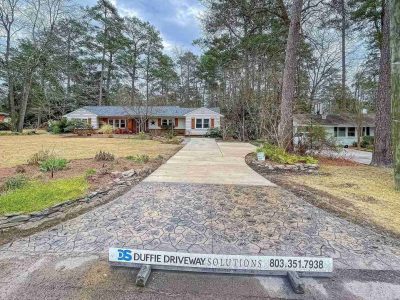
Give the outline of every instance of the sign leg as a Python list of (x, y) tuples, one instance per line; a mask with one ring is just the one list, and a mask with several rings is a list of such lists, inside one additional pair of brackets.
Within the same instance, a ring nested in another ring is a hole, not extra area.
[(305, 285), (304, 283), (299, 276), (297, 272), (289, 271), (287, 274), (288, 279), (293, 289), (296, 294), (304, 294), (305, 292)]
[(150, 275), (151, 271), (151, 266), (149, 265), (142, 265), (141, 269), (140, 269), (136, 279), (136, 285), (140, 287), (144, 287)]

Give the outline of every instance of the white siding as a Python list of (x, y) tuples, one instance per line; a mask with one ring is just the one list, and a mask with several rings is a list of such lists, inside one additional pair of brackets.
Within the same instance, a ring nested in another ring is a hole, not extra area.
[[(345, 145), (352, 146), (353, 143), (357, 142), (357, 129), (356, 127), (355, 135), (354, 137), (348, 136), (348, 128), (351, 127), (355, 127), (353, 126), (343, 125), (329, 126), (326, 125), (322, 126), (325, 130), (329, 138), (330, 137), (331, 137), (335, 139), (337, 143), (344, 146)], [(334, 134), (334, 127), (342, 127), (346, 128), (346, 136), (342, 137), (335, 137)], [(374, 132), (375, 128), (374, 127), (370, 127), (370, 136), (374, 136)], [(294, 124), (295, 128), (295, 132), (297, 132), (300, 126), (296, 124)]]
[(78, 109), (70, 113), (63, 116), (69, 120), (76, 119), (91, 119), (91, 124), (94, 129), (98, 129), (99, 127), (99, 123), (97, 115), (94, 114), (82, 108), (80, 109)]
[(213, 117), (214, 121), (214, 128), (219, 128), (221, 123), (221, 114), (220, 114), (209, 109), (204, 107), (195, 110), (191, 112), (186, 115), (186, 135), (204, 135), (206, 134), (208, 129), (192, 129), (191, 126), (192, 118), (199, 119), (210, 119), (210, 128), (211, 126), (211, 120)]

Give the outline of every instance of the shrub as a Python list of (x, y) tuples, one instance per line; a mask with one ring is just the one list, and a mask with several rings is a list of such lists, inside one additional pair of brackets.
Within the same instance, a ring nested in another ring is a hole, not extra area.
[(23, 166), (19, 165), (20, 166), (17, 166), (15, 170), (17, 172), (15, 173), (21, 174), (26, 172), (26, 170)]
[(139, 154), (137, 155), (125, 157), (129, 160), (133, 161), (137, 163), (145, 163), (149, 162), (150, 158), (147, 154)]
[(168, 131), (165, 136), (166, 138), (170, 140), (175, 138), (176, 135), (175, 134), (173, 131)]
[(71, 121), (67, 121), (63, 130), (64, 133), (73, 133), (76, 129), (89, 130), (93, 129), (92, 126), (85, 122), (81, 120), (69, 120)]
[(162, 143), (169, 144), (173, 144), (178, 145), (182, 143), (183, 139), (179, 138), (175, 136), (176, 137), (174, 137), (170, 139), (168, 139), (164, 142)]
[(148, 134), (147, 136), (147, 134), (143, 132), (139, 132), (136, 136), (137, 139), (141, 140), (145, 140), (150, 139), (149, 136)]
[(96, 174), (96, 170), (92, 168), (91, 169), (87, 169), (85, 173), (85, 177), (87, 178)]
[(49, 158), (45, 160), (40, 163), (40, 170), (43, 172), (52, 172), (52, 178), (53, 176), (53, 172), (65, 169), (68, 163), (68, 161), (67, 160), (62, 158), (58, 158), (54, 156), (50, 156)]
[(92, 129), (91, 125), (81, 120), (67, 120), (66, 118), (62, 118), (62, 119), (57, 121), (53, 120), (48, 122), (48, 131), (54, 134), (68, 133), (72, 133), (76, 129), (88, 129), (88, 130)]
[(25, 176), (21, 175), (17, 175), (17, 176), (7, 178), (4, 184), (4, 190), (7, 191), (19, 189), (26, 185), (27, 181), (27, 179)]
[(95, 156), (95, 160), (100, 161), (114, 161), (115, 157), (113, 154), (105, 151), (99, 151)]
[(303, 154), (309, 151), (320, 151), (327, 148), (334, 151), (338, 151), (335, 138), (329, 137), (324, 127), (317, 125), (312, 126), (307, 126), (299, 128), (294, 140), (299, 152)]
[(98, 131), (99, 133), (108, 134), (112, 134), (113, 132), (113, 126), (108, 124), (104, 124), (106, 125), (102, 125), (101, 127)]
[(158, 156), (154, 159), (158, 160), (162, 160), (160, 161), (164, 160), (164, 156), (159, 154), (160, 155), (156, 155)]
[(11, 130), (11, 124), (7, 122), (0, 122), (0, 131), (7, 131)]
[(318, 160), (310, 156), (301, 156), (293, 154), (287, 153), (284, 149), (274, 145), (268, 144), (264, 144), (264, 145), (258, 148), (256, 152), (264, 152), (265, 156), (269, 159), (275, 162), (282, 164), (294, 164), (298, 163), (317, 164)]
[(60, 119), (62, 120), (56, 121), (57, 120), (49, 121), (48, 124), (48, 131), (54, 134), (60, 134), (64, 132), (65, 126), (66, 128), (68, 124), (68, 120), (65, 118)]
[(214, 138), (221, 138), (223, 137), (222, 132), (220, 128), (209, 128), (205, 136), (207, 137)]
[(370, 136), (364, 136), (361, 141), (360, 146), (363, 148), (372, 148), (370, 147), (374, 145), (374, 137)]
[(38, 165), (42, 162), (48, 159), (49, 159), (50, 155), (50, 151), (48, 150), (40, 150), (40, 151), (34, 154), (28, 159), (27, 163), (30, 165)]

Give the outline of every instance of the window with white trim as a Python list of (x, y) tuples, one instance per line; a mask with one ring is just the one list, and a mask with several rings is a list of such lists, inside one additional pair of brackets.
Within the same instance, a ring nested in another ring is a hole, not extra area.
[(196, 129), (206, 129), (210, 128), (210, 119), (206, 118), (208, 119), (197, 119), (196, 117)]
[(202, 129), (202, 119), (196, 119), (196, 129)]
[(356, 133), (356, 131), (355, 127), (348, 127), (348, 137), (355, 137)]
[(334, 137), (346, 137), (346, 127), (334, 127)]
[(126, 128), (126, 120), (124, 119), (108, 119), (108, 124), (112, 126), (114, 127), (112, 128)]
[(170, 119), (162, 119), (162, 126), (171, 126), (172, 124), (172, 120)]

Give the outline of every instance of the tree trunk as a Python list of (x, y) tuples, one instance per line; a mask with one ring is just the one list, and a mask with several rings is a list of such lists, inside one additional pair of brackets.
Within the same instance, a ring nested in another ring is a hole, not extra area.
[(341, 47), (342, 65), (342, 84), (341, 88), (342, 98), (342, 109), (347, 109), (346, 88), (346, 25), (345, 4), (345, 0), (342, 0), (341, 3), (342, 22), (341, 27), (341, 31), (342, 43)]
[(102, 105), (103, 95), (103, 90), (104, 72), (104, 63), (106, 51), (105, 50), (105, 45), (103, 45), (103, 51), (102, 55), (101, 70), (99, 86), (99, 95), (98, 104), (99, 106)]
[(21, 133), (23, 132), (23, 130), (25, 118), (30, 91), (32, 82), (33, 72), (29, 75), (29, 76), (24, 83), (22, 96), (22, 100), (19, 113), (19, 118), (17, 127), (17, 131)]
[(395, 185), (396, 189), (400, 191), (400, 52), (397, 50), (400, 49), (400, 37), (398, 33), (400, 32), (400, 0), (390, 0), (391, 4), (390, 11), (392, 12), (391, 17), (391, 32), (392, 66), (392, 75), (391, 79), (392, 89), (392, 114), (393, 144), (394, 155)]
[(7, 32), (6, 37), (6, 45), (5, 60), (7, 71), (8, 93), (9, 106), (10, 110), (11, 122), (11, 128), (13, 132), (16, 128), (16, 124), (17, 116), (15, 105), (14, 84), (11, 67), (10, 65), (11, 43), (11, 30), (9, 26), (6, 31)]
[(105, 99), (106, 105), (109, 97), (109, 92), (111, 84), (112, 69), (113, 59), (113, 53), (111, 52), (109, 52), (108, 68), (107, 70), (106, 87), (105, 95)]
[(131, 83), (131, 105), (134, 105), (135, 101), (135, 87), (136, 71), (136, 55), (135, 58), (135, 62), (133, 66), (132, 72)]
[(65, 95), (64, 100), (63, 115), (66, 111), (66, 109), (69, 104), (70, 99), (71, 81), (71, 43), (70, 32), (68, 33), (67, 52), (67, 83)]
[(279, 143), (284, 148), (289, 151), (293, 150), (293, 110), (295, 91), (295, 84), (297, 60), (298, 46), (300, 38), (301, 14), (302, 10), (303, 0), (294, 0), (292, 10), (289, 31), (286, 48), (285, 63), (282, 86), (282, 100), (280, 110), (280, 120), (278, 129)]
[(382, 37), (379, 78), (379, 83), (377, 95), (376, 112), (376, 119), (375, 138), (374, 151), (372, 159), (372, 165), (381, 166), (391, 166), (392, 162), (391, 137), (391, 120), (390, 116), (391, 112), (390, 91), (390, 75), (391, 71), (390, 62), (390, 24), (389, 5), (386, 0), (383, 2), (382, 23)]

